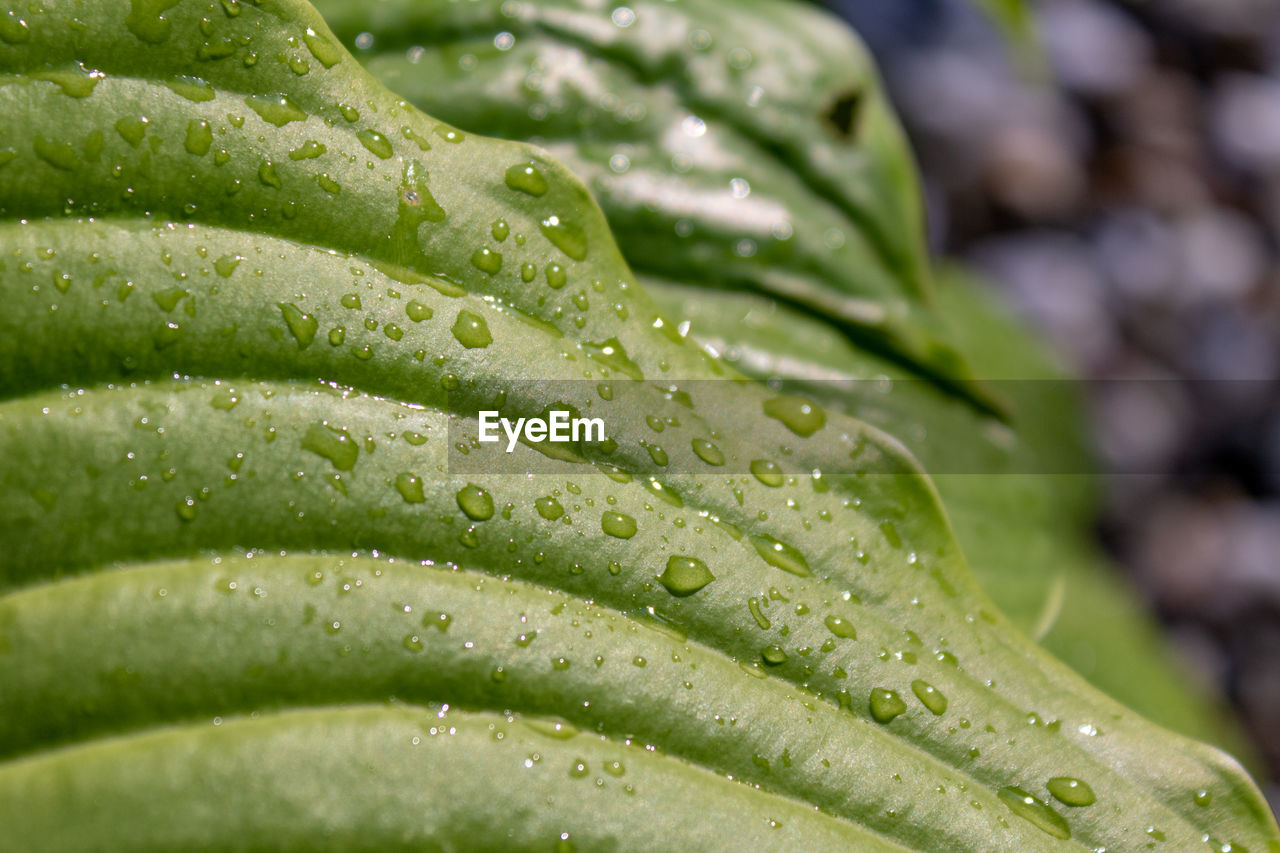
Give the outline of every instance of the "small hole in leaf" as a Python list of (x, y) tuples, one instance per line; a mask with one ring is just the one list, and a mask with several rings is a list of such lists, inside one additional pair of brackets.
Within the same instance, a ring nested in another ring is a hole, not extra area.
[(854, 136), (859, 123), (862, 104), (862, 96), (860, 92), (852, 91), (837, 98), (826, 114), (826, 120), (844, 140), (851, 140)]

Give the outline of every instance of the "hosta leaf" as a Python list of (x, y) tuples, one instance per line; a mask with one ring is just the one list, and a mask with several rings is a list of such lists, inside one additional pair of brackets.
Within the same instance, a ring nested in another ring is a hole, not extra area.
[[(463, 135), (397, 101), (339, 48), (316, 12), (301, 2), (48, 2), (3, 31), (0, 148), (14, 154), (0, 170), (0, 396), (0, 728), (0, 820), (26, 850), (460, 849), (667, 848), (859, 849), (880, 840), (911, 849), (1051, 849), (1063, 841), (1118, 850), (1160, 834), (1175, 850), (1198, 847), (1206, 836), (1265, 850), (1277, 833), (1258, 791), (1230, 758), (1160, 730), (1098, 693), (1017, 633), (974, 585), (929, 483), (897, 441), (867, 424), (775, 395), (681, 341), (634, 283), (585, 187), (532, 147)], [(612, 441), (559, 454), (464, 443), (479, 409), (501, 396), (504, 413), (532, 415), (555, 403), (604, 417)], [(1084, 803), (1059, 777), (1085, 781), (1095, 804), (1048, 806), (1053, 793)], [(748, 463), (769, 459), (799, 473), (752, 477)]]
[(416, 105), (457, 125), (512, 139), (535, 139), (582, 176), (606, 210), (624, 253), (636, 271), (726, 289), (754, 289), (831, 320), (855, 339), (959, 385), (985, 404), (989, 398), (968, 381), (967, 369), (929, 308), (931, 287), (922, 231), (923, 218), (912, 157), (862, 44), (829, 15), (802, 3), (753, 0), (733, 4), (731, 15), (720, 0), (611, 6), (572, 0), (534, 3), (364, 2), (326, 0), (318, 5), (335, 31), (350, 45), (378, 78)]
[[(984, 379), (1021, 381), (1005, 389), (1025, 395), (1012, 429), (939, 392), (919, 365), (904, 368), (819, 318), (819, 305), (856, 306), (875, 281), (881, 293), (926, 295), (914, 168), (859, 43), (839, 23), (813, 9), (775, 0), (737, 4), (728, 16), (721, 1), (630, 6), (615, 19), (612, 8), (576, 2), (511, 5), (324, 0), (319, 6), (371, 71), (419, 106), (474, 131), (542, 142), (589, 181), (632, 267), (644, 275), (670, 317), (693, 320), (692, 335), (758, 378), (783, 379), (825, 403), (871, 421), (903, 440), (936, 478), (961, 544), (986, 589), (1022, 629), (1044, 635), (1045, 645), (1128, 705), (1174, 729), (1239, 750), (1242, 744), (1168, 660), (1154, 626), (1131, 591), (1114, 581), (1085, 541), (1094, 506), (1074, 394), (1025, 335), (984, 308), (970, 288), (939, 306)], [(855, 132), (834, 135), (825, 107), (843, 91), (861, 91)], [(900, 264), (875, 251), (879, 234), (901, 235)], [(891, 400), (870, 392), (879, 376), (898, 380)], [(1001, 21), (1030, 26), (1021, 6), (1005, 4)], [(769, 155), (759, 140), (782, 134), (795, 141)], [(856, 239), (834, 251), (827, 240), (833, 228)], [(812, 172), (830, 161), (843, 167), (815, 184)], [(760, 99), (744, 110), (756, 87), (787, 99)], [(805, 281), (803, 300), (789, 282)]]

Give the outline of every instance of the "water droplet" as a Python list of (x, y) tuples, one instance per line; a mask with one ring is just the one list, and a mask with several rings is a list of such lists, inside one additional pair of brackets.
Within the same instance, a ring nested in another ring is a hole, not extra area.
[(824, 620), (824, 624), (831, 633), (837, 637), (848, 639), (857, 639), (857, 634), (854, 625), (847, 620), (834, 615), (827, 615)]
[(1096, 797), (1090, 786), (1082, 780), (1070, 777), (1053, 777), (1046, 783), (1046, 787), (1055, 799), (1067, 806), (1074, 807), (1083, 807), (1091, 805), (1096, 802)]
[(1196, 805), (1203, 808), (1208, 807), (1212, 801), (1212, 796), (1209, 791), (1202, 789), (1194, 793), (1193, 798)]
[(545, 269), (545, 276), (549, 287), (553, 289), (561, 289), (567, 284), (567, 274), (563, 267), (555, 263), (550, 263)]
[(921, 680), (914, 680), (911, 685), (912, 691), (922, 704), (934, 715), (940, 715), (945, 712), (948, 704), (946, 697), (930, 684)]
[(185, 149), (192, 155), (201, 156), (207, 155), (213, 143), (213, 136), (211, 128), (208, 122), (201, 120), (191, 120), (188, 124), (184, 145)]
[(761, 652), (761, 656), (767, 664), (776, 666), (786, 662), (788, 657), (785, 651), (779, 646), (775, 644), (765, 647)]
[(665, 570), (657, 578), (671, 594), (678, 597), (685, 597), (695, 593), (714, 581), (715, 577), (704, 562), (697, 558), (682, 556), (673, 556), (668, 559)]
[[(36, 72), (30, 75), (35, 79), (55, 83), (65, 95), (75, 98), (86, 98), (92, 94), (99, 80), (104, 76), (99, 72), (87, 73), (80, 68), (68, 70), (53, 70)], [(1, 26), (4, 19), (0, 19)]]
[(768, 399), (763, 406), (764, 414), (781, 422), (794, 433), (802, 437), (809, 437), (825, 424), (825, 415), (822, 409), (815, 404), (803, 398), (792, 396), (782, 396)]
[(535, 500), (535, 508), (539, 515), (546, 520), (553, 521), (563, 516), (565, 511), (562, 505), (553, 497), (547, 496)]
[(144, 117), (124, 117), (114, 122), (114, 127), (121, 137), (133, 147), (137, 147), (145, 136), (148, 119)]
[(342, 50), (333, 44), (325, 37), (308, 28), (303, 37), (304, 42), (311, 53), (327, 70), (339, 62), (343, 55)]
[(314, 159), (325, 154), (327, 150), (326, 146), (314, 140), (308, 140), (296, 148), (289, 151), (288, 155), (291, 160), (298, 161), (309, 159)]
[(259, 180), (263, 185), (270, 186), (278, 190), (283, 189), (283, 183), (278, 173), (274, 164), (268, 160), (264, 160), (259, 163), (258, 174)]
[(198, 514), (199, 510), (194, 497), (188, 496), (178, 502), (176, 506), (176, 511), (180, 519), (186, 522), (190, 522), (195, 520)]
[(152, 44), (162, 44), (170, 35), (172, 24), (164, 15), (166, 11), (179, 4), (180, 0), (130, 0), (130, 11), (125, 20), (126, 25), (132, 34), (140, 40)]
[(749, 465), (749, 470), (758, 481), (769, 487), (781, 487), (784, 483), (784, 476), (779, 467), (773, 462), (769, 460), (758, 459), (752, 461)]
[(17, 12), (11, 9), (0, 17), (0, 40), (10, 44), (22, 44), (30, 41), (30, 31), (27, 22), (17, 16)]
[(308, 114), (300, 108), (284, 95), (272, 96), (250, 96), (246, 98), (247, 105), (265, 121), (277, 127), (281, 127), (291, 122), (305, 120)]
[(603, 532), (610, 536), (621, 539), (631, 539), (637, 531), (637, 525), (635, 519), (628, 515), (612, 511), (605, 511), (602, 517), (601, 524)]
[(585, 259), (587, 255), (587, 237), (584, 229), (579, 225), (562, 219), (558, 216), (552, 215), (540, 221), (540, 229), (543, 235), (566, 255), (572, 259), (580, 261)]
[(618, 371), (636, 381), (642, 381), (644, 377), (640, 367), (628, 357), (627, 352), (615, 336), (599, 343), (593, 342), (585, 342), (581, 345), (587, 353), (588, 357), (605, 366)]
[(213, 100), (216, 96), (212, 85), (200, 78), (191, 76), (179, 76), (163, 82), (165, 86), (179, 96), (196, 103), (200, 103)]
[(998, 790), (998, 797), (1013, 813), (1026, 820), (1053, 837), (1065, 840), (1070, 838), (1070, 829), (1065, 819), (1045, 803), (1018, 787), (1009, 786)]
[(353, 469), (357, 461), (359, 450), (357, 443), (352, 439), (347, 431), (333, 428), (321, 423), (317, 423), (310, 425), (301, 443), (302, 448), (318, 455), (330, 461), (334, 468), (340, 471), (349, 471)]
[(412, 504), (425, 502), (424, 486), (421, 478), (409, 472), (402, 472), (397, 475), (395, 481), (395, 487), (405, 502)]
[(393, 154), (393, 146), (384, 135), (373, 129), (366, 129), (357, 133), (357, 138), (366, 149), (381, 159), (389, 159)]
[(886, 724), (907, 710), (906, 704), (897, 692), (883, 688), (873, 688), (870, 694), (869, 707), (873, 719), (880, 724)]
[(406, 307), (406, 315), (414, 322), (422, 322), (431, 319), (433, 315), (433, 310), (429, 307), (417, 301), (410, 301)]
[(530, 163), (515, 165), (507, 169), (505, 176), (505, 183), (508, 188), (536, 197), (544, 196), (550, 187), (539, 169)]
[(695, 454), (704, 462), (713, 466), (722, 466), (725, 462), (725, 458), (721, 450), (715, 445), (705, 439), (697, 438), (692, 439), (692, 448)]
[(299, 349), (304, 349), (311, 344), (318, 330), (319, 323), (315, 316), (304, 313), (294, 305), (286, 303), (276, 303), (280, 309), (287, 326), (297, 342)]
[(493, 517), (495, 510), (493, 499), (489, 492), (474, 484), (469, 483), (458, 492), (456, 496), (457, 504), (468, 517), (476, 521), (484, 521)]
[(55, 168), (68, 171), (75, 170), (80, 163), (80, 159), (72, 145), (68, 143), (59, 142), (43, 137), (37, 136), (33, 141), (33, 149), (39, 158)]
[(451, 329), (453, 336), (465, 347), (469, 349), (486, 347), (492, 343), (493, 339), (483, 317), (470, 311), (462, 310), (458, 314), (455, 322)]
[(471, 264), (476, 268), (489, 275), (494, 275), (502, 269), (502, 255), (484, 246), (475, 250), (470, 259)]
[(801, 577), (809, 577), (812, 573), (803, 554), (793, 547), (771, 536), (765, 535), (752, 535), (749, 540), (759, 555), (771, 566)]

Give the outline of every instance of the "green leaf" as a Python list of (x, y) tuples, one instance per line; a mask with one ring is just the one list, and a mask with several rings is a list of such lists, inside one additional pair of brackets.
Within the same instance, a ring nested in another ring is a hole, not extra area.
[[(465, 135), (406, 106), (364, 73), (302, 2), (48, 2), (0, 57), (0, 147), (17, 155), (1, 169), (0, 467), (0, 823), (29, 850), (437, 849), (662, 848), (862, 849), (879, 842), (911, 849), (1054, 849), (1061, 841), (1114, 848), (1154, 827), (1176, 850), (1198, 847), (1204, 835), (1264, 850), (1278, 839), (1274, 823), (1250, 779), (1222, 753), (1164, 732), (1098, 693), (1019, 634), (975, 586), (929, 483), (897, 441), (865, 423), (780, 397), (681, 341), (634, 282), (584, 186), (532, 147)], [(611, 441), (552, 456), (529, 446), (467, 445), (477, 413), (504, 393), (502, 411), (532, 416), (555, 404), (604, 417)], [(1050, 779), (1084, 780), (1096, 804), (1048, 806)], [(779, 486), (748, 473), (750, 462), (770, 459), (783, 469)], [(700, 561), (712, 579), (697, 590), (667, 573), (683, 575)], [(629, 539), (608, 533), (609, 512), (635, 520)]]
[[(1013, 431), (934, 388), (928, 361), (903, 366), (904, 348), (884, 347), (823, 320), (860, 307), (872, 279), (885, 281), (883, 293), (926, 295), (926, 281), (914, 165), (861, 46), (840, 24), (817, 10), (774, 0), (737, 4), (731, 17), (710, 0), (644, 9), (635, 19), (612, 20), (612, 9), (576, 2), (543, 3), (516, 13), (494, 4), (323, 1), (319, 6), (351, 45), (372, 73), (420, 107), (475, 131), (541, 142), (590, 182), (632, 267), (644, 275), (670, 317), (693, 320), (693, 337), (760, 379), (783, 379), (826, 404), (869, 420), (903, 440), (934, 476), (960, 541), (985, 588), (1013, 621), (1113, 695), (1163, 725), (1246, 753), (1234, 729), (1174, 664), (1135, 594), (1116, 580), (1086, 538), (1093, 516), (1091, 463), (1082, 444), (1078, 402), (1032, 340), (984, 305), (981, 295), (951, 279), (938, 295), (950, 332), (985, 380), (1022, 380), (1007, 389), (1024, 396)], [(833, 133), (832, 114), (822, 110), (843, 91), (860, 92), (852, 133)], [(856, 383), (882, 376), (897, 379), (897, 394), (855, 395)], [(899, 265), (875, 251), (879, 234), (900, 234)], [(805, 133), (786, 148), (761, 145), (760, 139)], [(836, 251), (827, 244), (832, 229), (857, 238)], [(815, 183), (812, 171), (839, 162), (843, 169)], [(742, 107), (756, 87), (779, 96)], [(1005, 21), (1031, 22), (1015, 5), (1007, 7)], [(1045, 469), (1083, 476), (1039, 476)], [(755, 254), (736, 251), (745, 240)]]
[(349, 47), (362, 32), (373, 44), (355, 51), (376, 77), (420, 108), (480, 132), (542, 144), (584, 179), (605, 209), (627, 259), (638, 272), (729, 290), (757, 290), (832, 321), (856, 341), (919, 367), (990, 406), (997, 406), (975, 383), (933, 312), (920, 195), (912, 156), (864, 46), (832, 16), (805, 4), (758, 0), (736, 3), (727, 15), (722, 0), (704, 0), (638, 10), (567, 0), (513, 6), (493, 0), (479, 3), (325, 0), (318, 7)]

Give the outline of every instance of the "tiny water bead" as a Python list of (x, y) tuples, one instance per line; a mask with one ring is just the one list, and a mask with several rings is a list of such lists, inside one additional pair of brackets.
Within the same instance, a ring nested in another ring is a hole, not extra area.
[(1055, 799), (1067, 806), (1076, 807), (1083, 807), (1091, 805), (1096, 802), (1095, 794), (1089, 785), (1083, 781), (1072, 777), (1053, 777), (1046, 783), (1046, 787)]
[(603, 532), (612, 537), (625, 540), (633, 537), (637, 531), (637, 524), (634, 518), (628, 515), (613, 511), (605, 511), (602, 516), (601, 525)]
[(869, 708), (871, 715), (875, 721), (881, 724), (886, 724), (907, 711), (906, 704), (897, 692), (884, 688), (873, 688), (870, 693), (869, 700)]
[(482, 316), (466, 310), (461, 310), (458, 314), (456, 320), (451, 329), (453, 336), (465, 347), (469, 349), (486, 347), (492, 343), (493, 339), (486, 322)]
[(699, 591), (714, 581), (715, 577), (704, 562), (698, 558), (683, 556), (673, 556), (668, 559), (665, 569), (657, 578), (670, 594), (679, 597), (687, 597)]
[(1007, 786), (997, 792), (999, 799), (1016, 815), (1026, 820), (1053, 837), (1066, 840), (1071, 837), (1070, 829), (1065, 819), (1047, 804), (1017, 786)]
[(946, 711), (948, 703), (946, 697), (933, 686), (922, 680), (914, 680), (911, 685), (913, 693), (928, 710), (936, 716), (941, 715)]
[(470, 483), (458, 492), (456, 496), (457, 504), (468, 517), (476, 521), (484, 521), (492, 518), (495, 511), (494, 502), (491, 494), (479, 486)]

